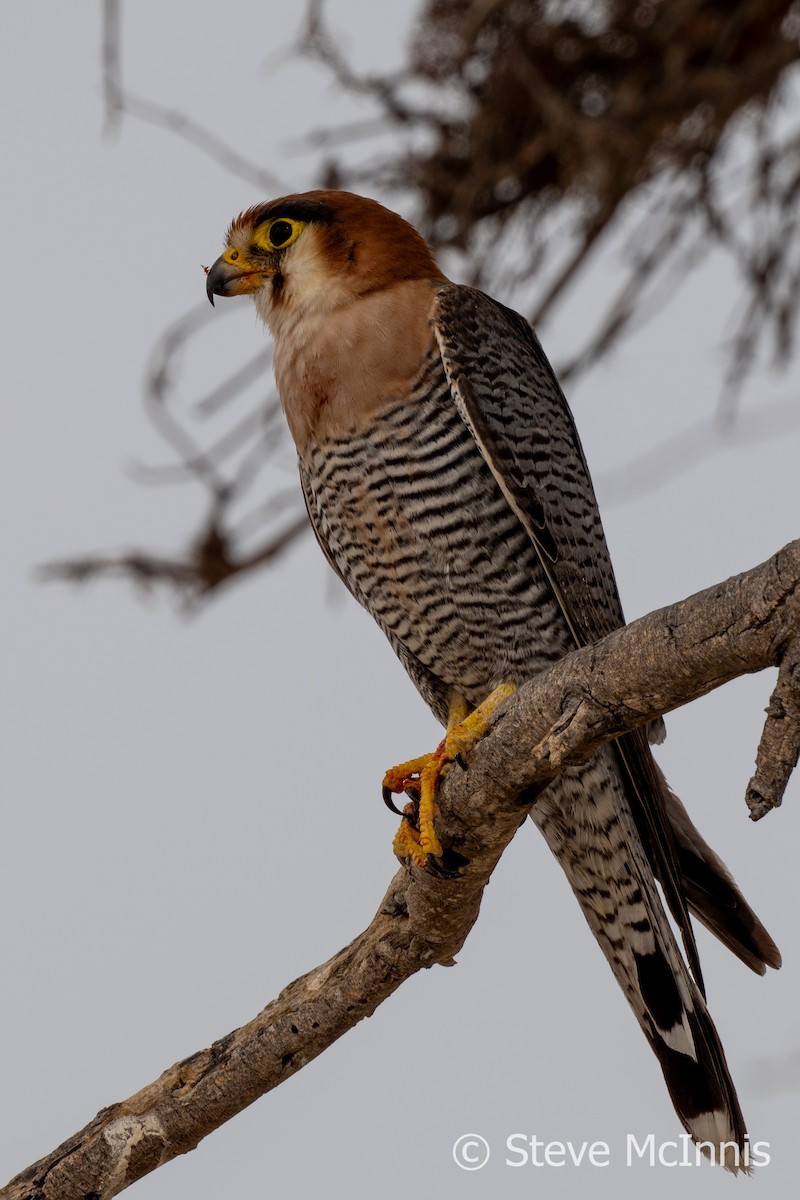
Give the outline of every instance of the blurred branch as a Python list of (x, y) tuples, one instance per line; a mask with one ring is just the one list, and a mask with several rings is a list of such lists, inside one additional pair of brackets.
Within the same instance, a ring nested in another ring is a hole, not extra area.
[(251, 553), (237, 557), (231, 557), (231, 538), (210, 522), (186, 558), (182, 559), (138, 551), (102, 554), (51, 562), (40, 568), (38, 574), (43, 580), (82, 583), (104, 576), (123, 578), (149, 590), (156, 584), (166, 584), (177, 592), (185, 605), (189, 606), (217, 591), (223, 585), (275, 560), (309, 527), (307, 517), (304, 513), (292, 521), (281, 531)]
[(265, 194), (276, 194), (284, 190), (276, 175), (261, 168), (235, 150), (225, 141), (181, 111), (172, 109), (137, 95), (125, 88), (122, 81), (120, 0), (102, 0), (102, 42), (103, 96), (106, 133), (116, 133), (120, 129), (123, 116), (128, 116), (163, 129), (194, 146), (232, 174), (251, 184)]
[(732, 427), (720, 430), (718, 421), (712, 418), (696, 422), (661, 442), (652, 449), (610, 470), (595, 473), (595, 482), (604, 506), (633, 501), (655, 490), (713, 456), (735, 448), (745, 448), (757, 443), (776, 439), (800, 432), (800, 404), (797, 397), (792, 397), (740, 414)]
[[(785, 137), (787, 74), (800, 58), (800, 11), (794, 0), (680, 0), (647, 0), (588, 6), (538, 0), (524, 6), (512, 0), (426, 0), (406, 70), (380, 80), (356, 73), (322, 21), (323, 0), (310, 3), (303, 49), (330, 72), (343, 90), (371, 99), (381, 118), (403, 138), (402, 146), (369, 168), (352, 174), (343, 158), (327, 163), (342, 187), (352, 180), (417, 194), (427, 235), (437, 249), (458, 248), (465, 257), (464, 271), (478, 286), (494, 291), (510, 254), (527, 281), (517, 306), (531, 312), (534, 325), (544, 321), (582, 275), (601, 244), (610, 244), (630, 218), (631, 200), (644, 204), (648, 243), (645, 253), (623, 253), (619, 268), (624, 282), (566, 368), (566, 376), (589, 369), (630, 329), (651, 276), (671, 274), (676, 288), (682, 277), (668, 269), (692, 228), (696, 264), (718, 245), (738, 264), (750, 303), (731, 342), (729, 382), (740, 388), (768, 331), (774, 334), (776, 353), (785, 358), (793, 340), (800, 272), (790, 248), (799, 241), (796, 183), (800, 170), (797, 129)], [(552, 236), (556, 216), (572, 212), (572, 234)], [(738, 182), (743, 153), (752, 160), (751, 178)]]
[[(141, 549), (84, 555), (46, 564), (38, 570), (40, 579), (81, 584), (103, 577), (127, 579), (147, 591), (160, 584), (175, 592), (184, 605), (191, 606), (218, 594), (221, 586), (275, 561), (309, 528), (299, 485), (277, 487), (274, 472), (264, 483), (262, 500), (251, 496), (263, 467), (273, 461), (286, 440), (279, 402), (267, 380), (272, 353), (263, 351), (211, 389), (194, 405), (195, 417), (189, 421), (175, 409), (181, 356), (214, 315), (206, 303), (182, 315), (164, 332), (154, 348), (145, 376), (145, 407), (153, 423), (177, 457), (175, 462), (156, 466), (136, 465), (132, 473), (142, 482), (161, 485), (192, 480), (206, 495), (206, 514), (186, 550), (173, 556)], [(270, 394), (265, 400), (262, 393), (237, 418), (232, 415), (224, 432), (212, 439), (201, 429), (205, 422), (232, 406), (248, 386), (263, 381)], [(236, 509), (248, 500), (251, 511), (237, 520)]]
[[(213, 315), (204, 303), (179, 318), (165, 331), (154, 348), (146, 376), (144, 403), (151, 421), (175, 456), (174, 461), (159, 467), (136, 466), (133, 472), (140, 481), (159, 484), (193, 481), (206, 493), (206, 512), (190, 544), (183, 552), (169, 556), (139, 549), (109, 554), (97, 553), (48, 564), (39, 571), (42, 578), (84, 582), (99, 576), (126, 577), (140, 586), (168, 585), (187, 605), (216, 592), (222, 584), (278, 558), (308, 526), (298, 487), (290, 494), (284, 490), (253, 503), (248, 517), (236, 524), (234, 510), (252, 488), (262, 468), (284, 444), (284, 431), (274, 419), (280, 407), (274, 394), (251, 405), (243, 415), (234, 415), (235, 403), (252, 386), (268, 376), (272, 353), (266, 349), (232, 372), (197, 401), (189, 417), (177, 409), (175, 381), (181, 356)], [(276, 176), (253, 163), (191, 117), (133, 93), (122, 84), (121, 0), (102, 0), (102, 66), (105, 133), (117, 133), (125, 115), (159, 127), (190, 143), (229, 172), (255, 186), (262, 195), (284, 190)], [(228, 410), (232, 415), (228, 427), (210, 440), (202, 422)]]
[[(173, 1066), (131, 1098), (103, 1109), (85, 1128), (0, 1190), (0, 1200), (86, 1200), (86, 1196), (113, 1196), (169, 1160), (196, 1147), (201, 1139), (306, 1065), (377, 1007), (415, 972), (437, 964), (452, 965), (478, 915), (482, 893), (496, 865), (542, 788), (566, 765), (585, 760), (599, 745), (743, 674), (779, 665), (779, 683), (769, 709), (755, 776), (748, 790), (754, 819), (776, 805), (800, 750), (800, 681), (795, 670), (800, 654), (800, 542), (793, 542), (760, 567), (620, 629), (596, 645), (574, 652), (526, 684), (500, 711), (489, 736), (480, 743), (465, 768), (453, 765), (438, 795), (437, 831), (445, 848), (445, 871), (398, 870), (368, 929), (327, 962), (291, 984), (251, 1022)], [(776, 773), (769, 745), (780, 744), (780, 771)]]
[[(606, 476), (617, 496), (641, 494), (729, 444), (736, 424), (751, 437), (794, 426), (789, 413), (761, 409), (761, 420), (738, 411), (742, 388), (766, 348), (779, 366), (794, 352), (800, 292), (800, 127), (797, 115), (800, 4), (795, 0), (610, 0), (600, 6), (557, 0), (426, 0), (416, 21), (413, 42), (402, 68), (385, 76), (357, 70), (326, 20), (326, 0), (308, 0), (304, 22), (289, 53), (315, 62), (370, 111), (340, 128), (311, 130), (306, 140), (327, 156), (318, 169), (324, 185), (386, 191), (416, 200), (420, 224), (437, 251), (458, 254), (460, 276), (531, 314), (535, 325), (550, 320), (602, 254), (615, 257), (614, 282), (589, 326), (575, 333), (571, 358), (560, 366), (564, 381), (588, 371), (669, 300), (714, 249), (723, 249), (740, 274), (717, 418), (674, 436), (655, 450)], [(136, 472), (149, 483), (195, 482), (206, 494), (206, 511), (189, 549), (170, 558), (143, 553), (87, 557), (55, 567), (51, 574), (80, 580), (107, 572), (166, 582), (191, 595), (207, 594), (216, 576), (207, 563), (224, 562), (225, 580), (253, 556), (242, 551), (241, 531), (260, 537), (265, 561), (273, 561), (286, 544), (264, 467), (275, 463), (285, 441), (274, 392), (245, 404), (248, 390), (268, 375), (269, 353), (258, 354), (217, 383), (187, 411), (177, 406), (173, 379), (180, 355), (212, 315), (199, 307), (167, 330), (153, 353), (145, 397), (148, 414), (174, 455), (174, 462)], [(106, 132), (115, 131), (125, 115), (160, 127), (192, 144), (264, 196), (292, 190), (185, 114), (135, 94), (122, 84), (120, 0), (103, 0), (102, 70)], [(391, 147), (364, 161), (364, 139), (395, 134)], [(234, 507), (249, 500), (252, 518), (236, 529)], [(228, 422), (211, 437), (207, 418)]]
[(102, 81), (104, 112), (104, 131), (107, 137), (117, 133), (120, 123), (121, 109), (120, 20), (120, 0), (103, 0), (102, 17)]
[[(388, 120), (403, 125), (408, 125), (418, 120), (428, 121), (428, 113), (417, 113), (408, 102), (402, 99), (399, 91), (400, 85), (410, 77), (410, 72), (403, 72), (393, 77), (360, 74), (353, 69), (324, 21), (325, 0), (308, 0), (305, 24), (298, 41), (298, 48), (301, 53), (325, 66), (334, 76), (341, 87), (348, 92), (361, 94), (378, 102)], [(359, 126), (352, 133), (357, 137), (362, 134)]]
[(127, 115), (170, 132), (198, 149), (233, 175), (254, 186), (259, 194), (270, 195), (285, 192), (286, 188), (275, 174), (263, 169), (235, 150), (225, 141), (181, 111), (168, 108), (123, 89), (118, 96), (118, 108), (120, 115)]

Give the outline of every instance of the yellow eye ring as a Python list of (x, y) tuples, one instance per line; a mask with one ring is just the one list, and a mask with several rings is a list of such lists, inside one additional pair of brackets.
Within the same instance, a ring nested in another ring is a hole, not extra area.
[(288, 247), (298, 238), (304, 227), (304, 223), (288, 217), (279, 216), (268, 221), (254, 231), (254, 239), (259, 248), (269, 251), (282, 250)]

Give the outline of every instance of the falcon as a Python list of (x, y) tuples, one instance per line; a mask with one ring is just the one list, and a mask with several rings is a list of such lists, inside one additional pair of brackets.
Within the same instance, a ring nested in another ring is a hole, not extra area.
[[(320, 546), (347, 588), (378, 622), (416, 686), (447, 732), (438, 749), (388, 771), (385, 792), (419, 791), (418, 820), (404, 819), (394, 847), (414, 871), (438, 864), (443, 851), (435, 830), (437, 780), (452, 760), (484, 734), (491, 713), (524, 681), (576, 648), (596, 641), (625, 623), (591, 480), (571, 412), (534, 332), (524, 318), (479, 291), (447, 280), (422, 236), (405, 220), (369, 198), (325, 189), (258, 204), (232, 221), (224, 251), (207, 273), (207, 297), (249, 294), (273, 337), (275, 378), (296, 449), (306, 506)], [(646, 732), (639, 729), (598, 750), (586, 763), (566, 768), (538, 797), (530, 815), (564, 870), (579, 905), (660, 1064), (679, 1120), (708, 1156), (732, 1170), (747, 1169), (746, 1128), (718, 1034), (708, 1013), (689, 915), (690, 911), (748, 966), (760, 974), (781, 964), (778, 950), (719, 858), (703, 839), (653, 761)], [(656, 881), (681, 932), (688, 964), (671, 929)]]

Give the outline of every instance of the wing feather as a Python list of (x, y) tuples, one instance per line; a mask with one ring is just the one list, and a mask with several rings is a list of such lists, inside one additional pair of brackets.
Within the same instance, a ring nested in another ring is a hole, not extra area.
[[(625, 623), (616, 582), (587, 465), (571, 412), (553, 371), (530, 325), (519, 315), (472, 288), (446, 284), (439, 292), (434, 327), (455, 403), (500, 486), (533, 542), (578, 648), (601, 638)], [(703, 985), (697, 949), (686, 902), (678, 857), (659, 776), (643, 728), (617, 739), (615, 746), (636, 823), (672, 914), (680, 928), (689, 963), (701, 989)]]

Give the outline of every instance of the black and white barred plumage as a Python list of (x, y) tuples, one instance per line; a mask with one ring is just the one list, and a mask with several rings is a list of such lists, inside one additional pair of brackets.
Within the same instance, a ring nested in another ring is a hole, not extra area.
[[(497, 685), (517, 684), (572, 649), (603, 637), (623, 623), (622, 611), (590, 478), (569, 408), (538, 342), (524, 319), (475, 290), (448, 283), (420, 233), (376, 201), (332, 189), (282, 197), (253, 207), (231, 222), (225, 250), (206, 276), (209, 298), (249, 293), (275, 340), (274, 373), (298, 455), (307, 505), (318, 539), (335, 570), (384, 630), (427, 703), (443, 723), (484, 701)], [(655, 765), (643, 730), (601, 748), (587, 763), (562, 772), (538, 798), (531, 814), (563, 868), (582, 910), (657, 1057), (679, 1116), (691, 1135), (731, 1169), (745, 1165), (745, 1127), (719, 1040), (706, 1010), (690, 910), (754, 971), (781, 964), (779, 953), (715, 853), (705, 843)], [(688, 966), (671, 931), (656, 881), (682, 938)]]
[[(368, 426), (342, 438), (312, 443), (300, 457), (301, 477), (311, 519), (325, 553), (352, 593), (378, 621), (424, 698), (443, 723), (454, 694), (476, 706), (502, 681), (520, 682), (573, 648), (603, 637), (624, 621), (592, 486), (571, 414), (539, 344), (523, 319), (472, 289), (445, 284), (438, 289), (430, 351), (410, 395), (381, 409)], [(587, 764), (565, 770), (538, 799), (531, 815), (565, 872), (582, 910), (659, 1061), (680, 1119), (697, 1142), (744, 1144), (745, 1126), (717, 1033), (706, 1010), (687, 908), (691, 906), (754, 970), (779, 962), (776, 949), (719, 861), (698, 835), (655, 767), (644, 734), (636, 733), (598, 751)], [(657, 874), (682, 932), (696, 979), (690, 973), (673, 935), (656, 884)], [(725, 1161), (735, 1168), (741, 1159), (729, 1152)]]

